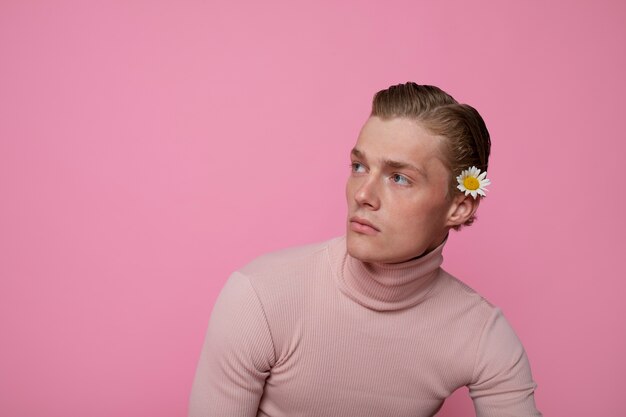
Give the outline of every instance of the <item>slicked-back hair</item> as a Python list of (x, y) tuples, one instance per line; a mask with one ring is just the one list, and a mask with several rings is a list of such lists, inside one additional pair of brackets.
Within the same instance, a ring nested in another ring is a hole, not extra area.
[[(456, 178), (464, 170), (476, 165), (482, 172), (487, 171), (491, 145), (490, 136), (484, 121), (476, 109), (469, 105), (459, 103), (450, 95), (436, 86), (426, 85), (419, 85), (413, 82), (395, 85), (375, 93), (372, 104), (371, 116), (376, 116), (384, 120), (396, 118), (406, 118), (415, 120), (434, 135), (445, 138), (442, 144), (442, 150), (450, 173), (448, 195), (449, 199), (459, 192)], [(475, 221), (474, 215), (463, 224), (469, 226)], [(460, 226), (453, 227), (458, 230)]]

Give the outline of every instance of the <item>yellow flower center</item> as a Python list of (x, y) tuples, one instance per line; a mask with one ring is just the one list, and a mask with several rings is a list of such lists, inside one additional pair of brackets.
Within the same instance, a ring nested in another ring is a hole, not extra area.
[(464, 183), (464, 187), (469, 190), (477, 190), (479, 187), (479, 181), (474, 177), (466, 177), (463, 182)]

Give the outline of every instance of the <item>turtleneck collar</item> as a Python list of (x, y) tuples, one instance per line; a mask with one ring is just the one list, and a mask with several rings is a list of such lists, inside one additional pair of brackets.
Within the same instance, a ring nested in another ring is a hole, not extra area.
[(360, 261), (348, 254), (345, 245), (345, 236), (342, 240), (344, 255), (337, 271), (339, 288), (347, 296), (363, 306), (378, 311), (388, 311), (399, 310), (411, 307), (422, 301), (428, 295), (439, 272), (443, 259), (442, 252), (447, 240), (447, 235), (443, 242), (437, 247), (431, 251), (418, 257), (405, 262), (394, 264), (372, 263)]

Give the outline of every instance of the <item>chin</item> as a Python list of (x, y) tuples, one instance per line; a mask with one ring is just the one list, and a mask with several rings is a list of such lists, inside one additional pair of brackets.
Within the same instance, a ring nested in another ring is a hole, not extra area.
[(379, 258), (381, 254), (381, 250), (370, 242), (365, 241), (365, 239), (359, 239), (359, 236), (353, 236), (350, 232), (346, 237), (346, 241), (347, 251), (350, 256), (364, 262), (380, 262)]
[(377, 241), (369, 236), (362, 235), (349, 231), (346, 236), (346, 245), (348, 254), (354, 258), (363, 262), (376, 263), (401, 263), (423, 255), (430, 252), (425, 242), (413, 243), (413, 246), (403, 245), (404, 250), (399, 250), (398, 243), (395, 246), (388, 242)]

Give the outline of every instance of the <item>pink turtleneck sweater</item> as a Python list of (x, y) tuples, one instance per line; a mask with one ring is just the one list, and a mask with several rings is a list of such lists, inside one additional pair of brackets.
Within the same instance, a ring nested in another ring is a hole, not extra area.
[(500, 311), (470, 288), (440, 268), (444, 243), (421, 257), (401, 264), (379, 265), (364, 263), (347, 254), (345, 236), (322, 243), (280, 251), (260, 257), (232, 275), (226, 283), (214, 306), (191, 393), (189, 417), (260, 416), (283, 417), (307, 416), (380, 417), (403, 416), (419, 417), (434, 416), (449, 395), (459, 387), (468, 386), (478, 417), (519, 417), (542, 416), (535, 406), (533, 393), (536, 387), (523, 346)]

